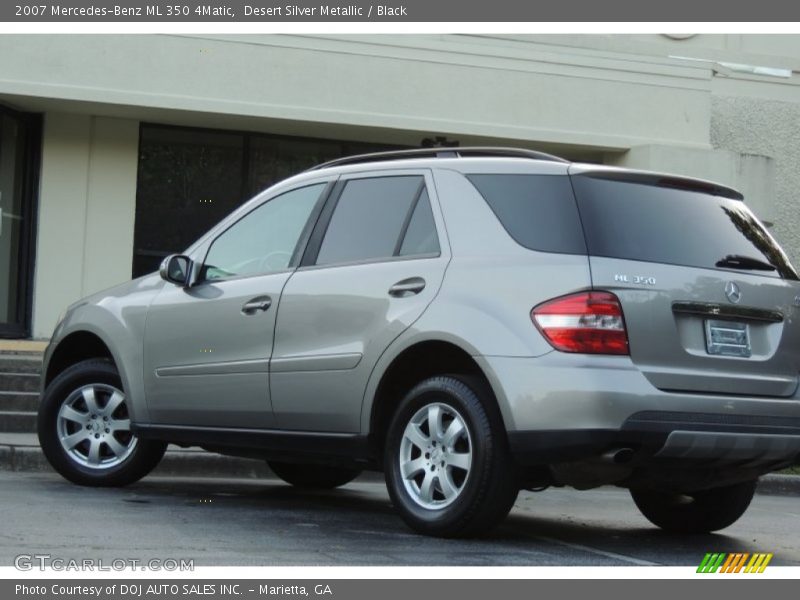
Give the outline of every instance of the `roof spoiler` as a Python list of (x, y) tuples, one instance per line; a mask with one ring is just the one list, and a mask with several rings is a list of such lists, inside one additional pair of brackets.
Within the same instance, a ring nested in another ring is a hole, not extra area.
[(736, 200), (743, 200), (744, 196), (740, 192), (728, 187), (711, 181), (654, 172), (631, 170), (613, 167), (605, 167), (597, 165), (578, 165), (572, 164), (569, 169), (569, 174), (573, 176), (583, 176), (600, 179), (604, 179), (678, 189), (724, 197)]

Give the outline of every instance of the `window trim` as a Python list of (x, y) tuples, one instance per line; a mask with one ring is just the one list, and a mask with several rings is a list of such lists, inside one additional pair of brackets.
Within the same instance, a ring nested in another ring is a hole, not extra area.
[(442, 256), (441, 252), (437, 253), (416, 254), (412, 255), (373, 258), (343, 262), (332, 263), (321, 265), (314, 264), (306, 265), (302, 265), (297, 268), (298, 271), (308, 271), (342, 267), (357, 266), (384, 263), (390, 263), (414, 260), (433, 259), (437, 259)]
[[(332, 190), (335, 186), (336, 178), (326, 181), (311, 181), (289, 189), (283, 190), (263, 200), (218, 231), (207, 242), (206, 247), (202, 253), (202, 259), (197, 270), (197, 279), (192, 286), (196, 286), (265, 276), (289, 272), (296, 270), (316, 224)], [(203, 275), (210, 251), (217, 240), (240, 222), (270, 202), (287, 194), (295, 192), (313, 186), (324, 185), (303, 227), (288, 264), (286, 268), (276, 271), (267, 271), (255, 273), (240, 274), (214, 279), (205, 279)]]
[[(307, 270), (334, 267), (393, 262), (400, 260), (409, 260), (438, 258), (442, 256), (441, 244), (442, 236), (434, 213), (434, 223), (440, 252), (434, 253), (416, 254), (400, 256), (399, 253), (415, 209), (423, 192), (427, 190), (430, 207), (433, 214), (433, 195), (431, 191), (433, 181), (429, 170), (404, 170), (362, 172), (340, 177), (320, 215), (298, 269)], [(322, 265), (317, 264), (318, 255), (339, 201), (347, 184), (351, 181), (367, 179), (382, 179), (390, 177), (415, 177), (420, 177), (421, 181), (406, 214), (393, 250), (392, 256), (371, 258), (358, 260), (329, 263)]]
[[(411, 203), (411, 204), (405, 217), (393, 250), (393, 256), (399, 256), (406, 238), (411, 221), (421, 198), (426, 189), (424, 175)], [(435, 227), (435, 220), (434, 222), (434, 229)]]

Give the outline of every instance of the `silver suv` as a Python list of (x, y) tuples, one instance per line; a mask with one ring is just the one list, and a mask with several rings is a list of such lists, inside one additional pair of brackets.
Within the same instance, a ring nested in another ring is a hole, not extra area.
[(113, 486), (135, 482), (156, 466), (169, 442), (220, 453), (265, 459), (278, 476), (297, 486), (331, 488), (347, 483), (365, 469), (384, 471), (392, 503), (416, 531), (444, 537), (484, 533), (506, 516), (520, 490), (570, 485), (581, 490), (611, 484), (628, 488), (641, 512), (658, 527), (680, 532), (706, 532), (730, 526), (747, 510), (759, 475), (797, 463), (800, 457), (800, 283), (786, 255), (734, 190), (703, 180), (568, 162), (543, 153), (500, 148), (456, 148), (398, 152), (352, 157), (323, 164), (271, 187), (235, 211), (185, 252), (165, 259), (160, 271), (72, 304), (58, 325), (45, 355), (39, 436), (45, 456), (64, 477), (82, 485)]

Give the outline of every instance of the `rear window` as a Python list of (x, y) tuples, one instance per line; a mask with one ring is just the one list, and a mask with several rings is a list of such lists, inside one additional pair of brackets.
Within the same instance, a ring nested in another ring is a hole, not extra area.
[(487, 202), (505, 229), (515, 241), (528, 249), (547, 252), (571, 254), (586, 254), (586, 247), (581, 229), (580, 221), (569, 179), (562, 175), (480, 174), (466, 176)]
[(572, 176), (575, 193), (590, 255), (713, 269), (731, 267), (730, 262), (763, 262), (773, 267), (746, 269), (749, 273), (797, 280), (797, 275), (785, 254), (764, 227), (742, 201), (697, 191), (585, 176)]

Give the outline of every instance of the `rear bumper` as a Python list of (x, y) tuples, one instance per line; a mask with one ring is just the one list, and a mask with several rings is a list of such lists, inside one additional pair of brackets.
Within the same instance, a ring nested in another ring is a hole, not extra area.
[(616, 448), (633, 448), (641, 456), (663, 459), (690, 459), (713, 464), (716, 460), (726, 464), (755, 461), (761, 464), (795, 462), (800, 454), (800, 392), (789, 398), (760, 397), (663, 391), (655, 387), (627, 357), (574, 355), (553, 352), (537, 358), (475, 357), (489, 378), (499, 403), (514, 455), (521, 464), (537, 465), (590, 458)]
[(736, 464), (751, 467), (800, 462), (800, 418), (788, 419), (771, 417), (743, 416), (732, 418), (728, 415), (694, 413), (645, 411), (632, 415), (620, 429), (548, 430), (534, 430), (509, 432), (510, 451), (521, 465), (537, 465), (584, 460), (602, 455), (610, 451), (625, 448), (633, 449), (636, 462), (652, 459), (690, 461), (696, 466), (731, 465)]

